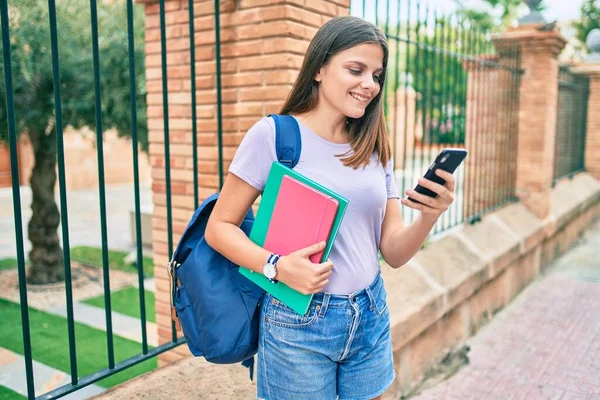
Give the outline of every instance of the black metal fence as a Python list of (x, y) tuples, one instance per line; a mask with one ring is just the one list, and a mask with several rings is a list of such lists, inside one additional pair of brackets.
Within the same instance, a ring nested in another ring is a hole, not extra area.
[(589, 77), (572, 74), (568, 66), (564, 65), (559, 68), (559, 83), (558, 92), (556, 138), (554, 172), (554, 182), (562, 178), (573, 176), (576, 173), (584, 170), (585, 145), (589, 87)]
[[(414, 0), (390, 1), (370, 1), (357, 2), (353, 14), (372, 21), (383, 30), (388, 38), (390, 56), (385, 88), (387, 120), (393, 149), (398, 186), (401, 191), (414, 186), (443, 147), (465, 148), (470, 152), (467, 160), (455, 173), (457, 182), (455, 202), (434, 227), (434, 234), (466, 221), (477, 221), (482, 214), (515, 200), (515, 176), (517, 120), (519, 99), (518, 94), (521, 72), (518, 46), (502, 46), (499, 56), (488, 32), (483, 31), (469, 21), (458, 16), (444, 16)], [(414, 210), (404, 209), (404, 219), (409, 222), (418, 215)]]
[[(76, 391), (130, 368), (184, 343), (184, 338), (178, 338), (173, 327), (173, 341), (153, 348), (148, 343), (147, 325), (141, 231), (139, 173), (138, 166), (138, 127), (144, 126), (145, 110), (139, 110), (137, 103), (142, 99), (145, 103), (145, 93), (140, 93), (140, 82), (136, 82), (136, 72), (145, 67), (136, 63), (134, 38), (137, 29), (144, 29), (134, 25), (134, 7), (133, 0), (113, 3), (124, 10), (126, 28), (121, 33), (127, 44), (125, 52), (120, 56), (129, 61), (127, 78), (129, 89), (127, 126), (132, 137), (135, 226), (137, 251), (135, 264), (138, 276), (139, 308), (141, 341), (138, 354), (123, 356), (123, 351), (116, 346), (112, 320), (110, 269), (108, 253), (107, 218), (103, 148), (103, 121), (115, 119), (106, 110), (102, 95), (116, 87), (101, 87), (102, 57), (99, 48), (98, 10), (104, 3), (96, 4), (96, 0), (90, 0), (88, 9), (91, 25), (90, 59), (93, 64), (93, 84), (90, 88), (95, 122), (89, 125), (95, 126), (98, 163), (98, 190), (100, 213), (103, 283), (104, 288), (106, 367), (80, 375), (80, 371), (88, 371), (89, 360), (78, 357), (88, 338), (78, 336), (74, 312), (73, 285), (67, 185), (65, 181), (64, 128), (70, 124), (77, 125), (77, 120), (62, 117), (76, 115), (81, 99), (90, 93), (69, 93), (77, 98), (63, 98), (62, 91), (74, 86), (74, 76), (61, 77), (61, 67), (65, 66), (61, 51), (66, 43), (59, 43), (59, 38), (73, 40), (78, 38), (61, 36), (60, 31), (65, 28), (57, 23), (57, 8), (67, 13), (72, 3), (50, 0), (42, 11), (49, 19), (30, 25), (20, 19), (30, 4), (25, 0), (9, 7), (8, 0), (0, 0), (0, 8), (2, 31), (4, 90), (3, 116), (7, 125), (7, 136), (10, 153), (16, 251), (20, 300), (20, 312), (22, 332), (22, 348), (20, 352), (24, 358), (28, 399), (36, 398), (33, 356), (51, 350), (47, 348), (36, 348), (32, 333), (31, 310), (29, 306), (21, 199), (19, 185), (19, 167), (17, 151), (17, 130), (24, 126), (18, 118), (26, 114), (27, 101), (42, 101), (23, 92), (16, 92), (14, 83), (29, 79), (32, 86), (38, 82), (30, 76), (23, 76), (24, 70), (18, 69), (20, 63), (31, 63), (31, 55), (16, 59), (11, 56), (22, 49), (17, 48), (13, 30), (23, 35), (49, 35), (51, 62), (49, 91), (53, 92), (53, 118), (49, 121), (43, 121), (49, 138), (39, 149), (34, 146), (36, 158), (49, 153), (51, 171), (57, 165), (60, 206), (60, 224), (62, 236), (62, 265), (64, 269), (66, 316), (66, 330), (63, 335), (68, 336), (68, 354), (61, 353), (61, 357), (69, 356), (68, 369), (61, 369), (70, 374), (70, 383), (37, 396), (42, 399), (55, 399)], [(168, 121), (166, 44), (165, 37), (165, 0), (160, 0), (162, 48), (162, 72), (164, 95), (164, 121), (166, 165), (169, 166), (169, 132)], [(48, 195), (32, 185), (33, 197), (46, 196), (46, 200), (53, 201), (53, 184)], [(189, 0), (189, 15), (194, 16), (194, 0)], [(194, 35), (190, 35), (190, 49), (194, 50)], [(218, 28), (218, 11), (219, 1), (215, 0), (217, 18), (215, 23)], [(6, 338), (4, 331), (0, 337), (0, 346)], [(169, 187), (169, 168), (167, 168), (167, 187)], [(104, 32), (105, 37), (116, 32)], [(21, 43), (29, 37), (19, 37)], [(192, 16), (189, 27), (193, 32)], [(52, 184), (56, 178), (52, 171)], [(12, 74), (15, 69), (22, 74)], [(113, 114), (121, 111), (113, 108)], [(169, 229), (169, 241), (173, 232)], [(68, 54), (75, 59), (77, 54)], [(17, 110), (15, 104), (23, 107)], [(192, 114), (196, 110), (193, 103)]]

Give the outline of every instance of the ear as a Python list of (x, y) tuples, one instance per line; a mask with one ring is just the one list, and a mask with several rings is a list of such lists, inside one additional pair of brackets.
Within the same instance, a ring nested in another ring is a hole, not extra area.
[(320, 68), (315, 77), (314, 80), (319, 83), (322, 81), (322, 68)]

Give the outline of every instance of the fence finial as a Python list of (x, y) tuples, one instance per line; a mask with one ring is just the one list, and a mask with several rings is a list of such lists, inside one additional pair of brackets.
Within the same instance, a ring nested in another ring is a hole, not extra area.
[(590, 62), (596, 62), (600, 61), (600, 29), (596, 28), (588, 33), (586, 40), (586, 44), (590, 52), (590, 53), (585, 59), (585, 61)]
[(542, 0), (522, 0), (529, 8), (529, 13), (525, 16), (519, 19), (518, 22), (519, 26), (531, 24), (538, 24), (546, 22), (542, 15), (538, 10), (540, 4)]

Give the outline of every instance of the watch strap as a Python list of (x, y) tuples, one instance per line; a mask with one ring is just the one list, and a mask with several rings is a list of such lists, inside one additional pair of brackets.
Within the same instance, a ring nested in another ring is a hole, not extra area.
[[(267, 263), (273, 265), (275, 268), (276, 270), (276, 264), (280, 257), (278, 254), (277, 254), (274, 253), (270, 255), (267, 261)], [(273, 278), (266, 278), (273, 283), (277, 283), (278, 281), (277, 279)]]

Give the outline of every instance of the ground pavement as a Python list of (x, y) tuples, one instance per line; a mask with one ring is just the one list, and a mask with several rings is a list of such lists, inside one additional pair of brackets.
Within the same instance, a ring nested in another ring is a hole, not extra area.
[(436, 399), (449, 400), (508, 400), (513, 399), (600, 400), (600, 222), (599, 220), (578, 245), (556, 261), (541, 278), (530, 285), (506, 308), (497, 315), (494, 320), (468, 341), (470, 362), (447, 381), (425, 391), (415, 399), (422, 400)]

